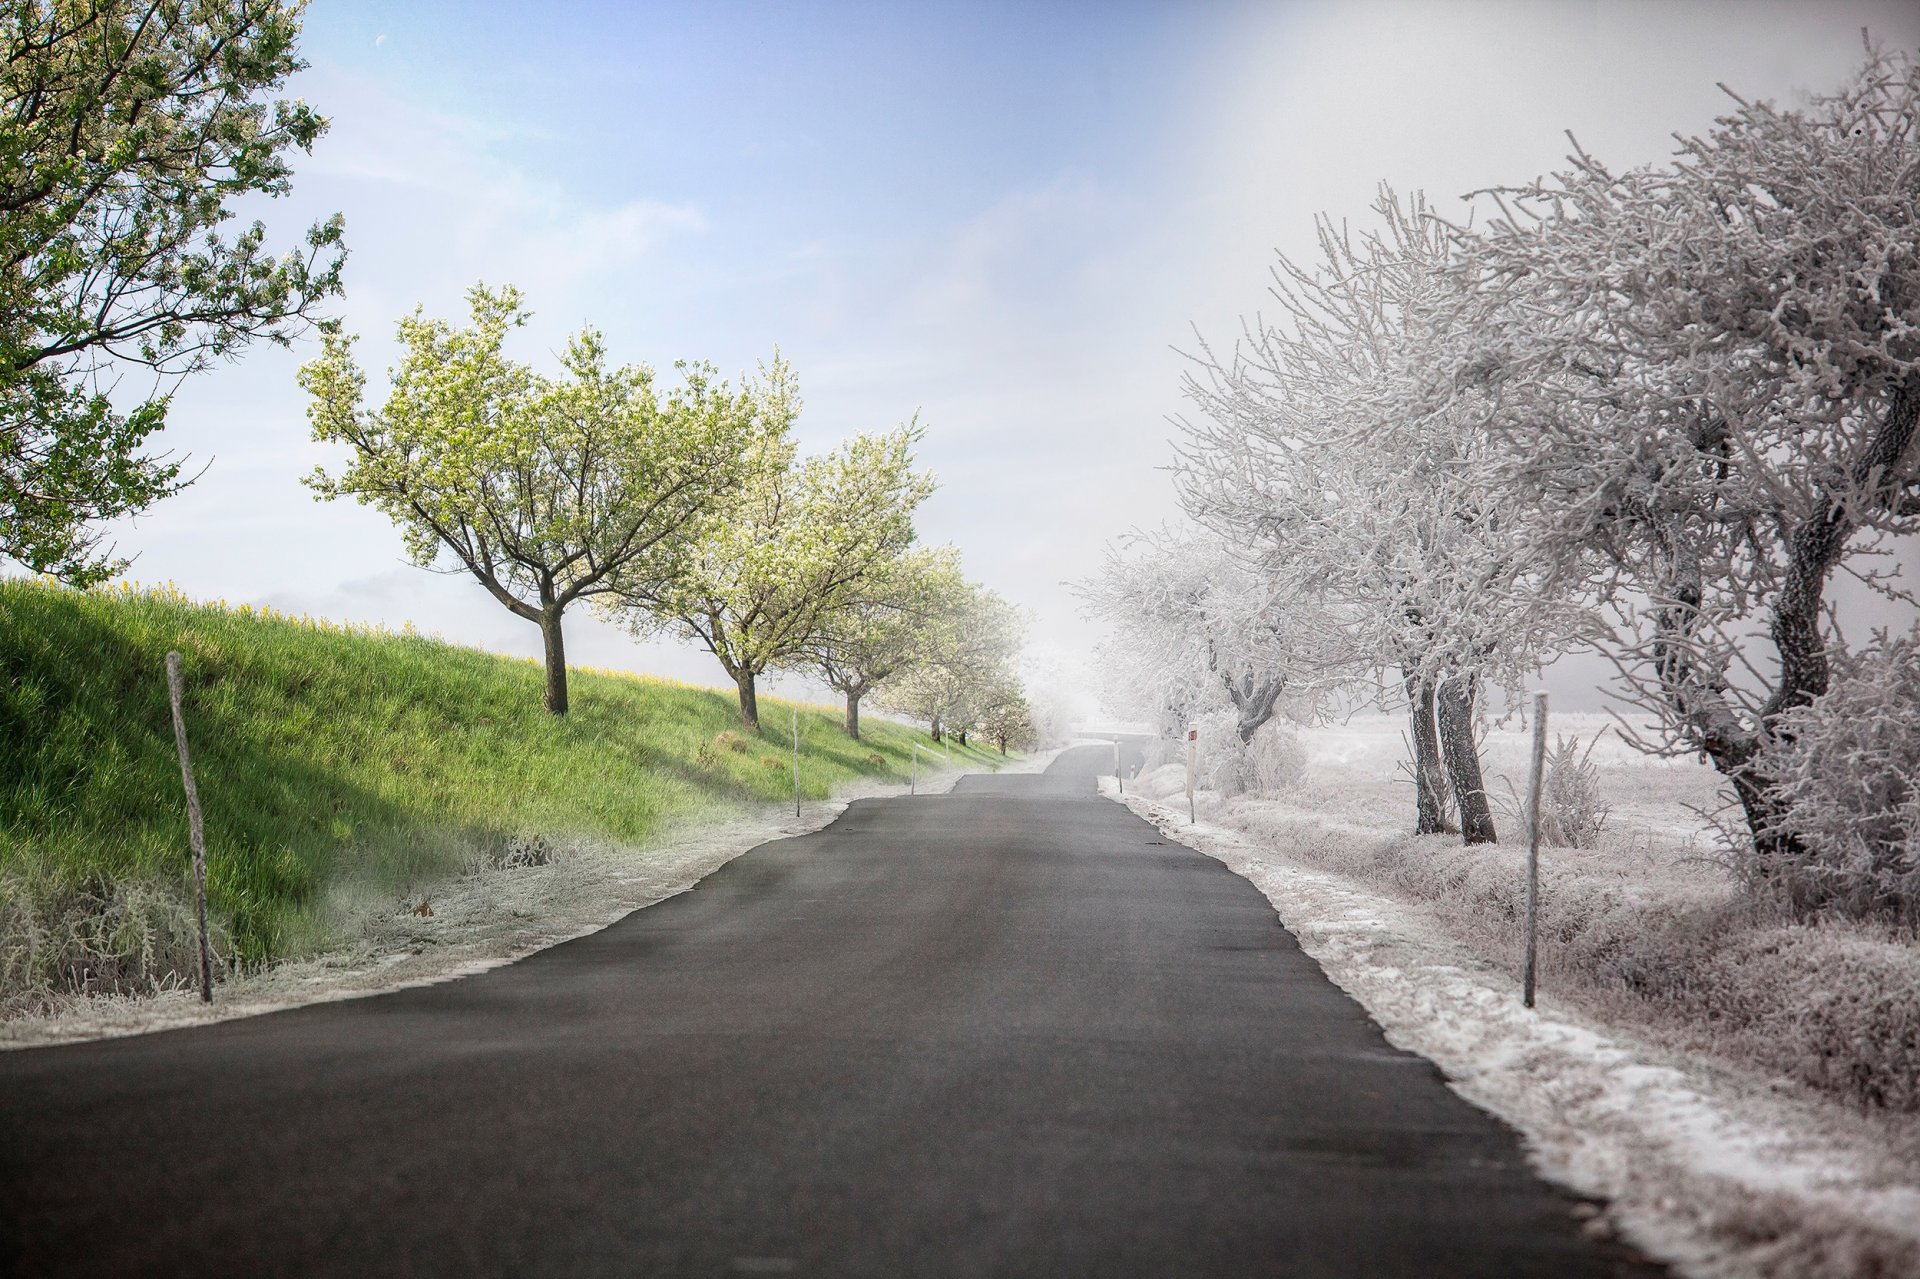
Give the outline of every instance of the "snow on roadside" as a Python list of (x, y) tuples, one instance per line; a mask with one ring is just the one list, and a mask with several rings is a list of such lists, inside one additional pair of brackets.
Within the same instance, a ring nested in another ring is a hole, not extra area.
[[(339, 913), (352, 922), (339, 948), (220, 982), (211, 1006), (200, 1003), (196, 989), (175, 989), (152, 996), (69, 996), (48, 1013), (0, 1020), (0, 1051), (200, 1025), (289, 1008), (448, 981), (496, 968), (553, 945), (597, 931), (638, 910), (685, 891), (730, 861), (763, 842), (814, 832), (832, 823), (854, 800), (906, 794), (907, 785), (864, 779), (841, 788), (832, 800), (807, 802), (796, 817), (790, 805), (766, 805), (723, 821), (675, 831), (643, 847), (564, 842), (548, 864), (476, 872), (434, 886), (423, 899), (432, 914), (417, 914), (394, 898), (340, 904)], [(918, 780), (921, 793), (944, 793), (964, 774), (961, 770), (935, 769)], [(1057, 750), (1010, 761), (1002, 772), (1038, 771), (1051, 761)]]
[(1648, 1252), (1695, 1276), (1888, 1276), (1920, 1274), (1920, 1172), (1891, 1158), (1871, 1123), (1835, 1105), (1782, 1094), (1697, 1061), (1661, 1052), (1546, 999), (1532, 1012), (1521, 1007), (1515, 976), (1488, 965), (1434, 926), (1418, 906), (1391, 900), (1349, 879), (1289, 860), (1283, 853), (1134, 793), (1119, 797), (1110, 778), (1100, 788), (1176, 839), (1221, 861), (1265, 893), (1286, 926), (1333, 980), (1366, 1007), (1394, 1044), (1435, 1061), (1460, 1093), (1521, 1131), (1541, 1172), (1607, 1204), (1607, 1222)]

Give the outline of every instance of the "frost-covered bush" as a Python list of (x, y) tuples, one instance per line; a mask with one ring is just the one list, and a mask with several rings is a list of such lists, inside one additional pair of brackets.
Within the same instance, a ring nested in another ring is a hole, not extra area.
[(1176, 763), (1165, 763), (1149, 769), (1144, 769), (1127, 783), (1129, 793), (1143, 795), (1153, 799), (1165, 802), (1184, 796), (1186, 782), (1184, 762)]
[[(1552, 993), (1668, 1026), (1728, 1057), (1795, 1079), (1865, 1109), (1920, 1115), (1920, 960), (1911, 944), (1852, 921), (1830, 920), (1811, 926), (1771, 922), (1737, 901), (1697, 897), (1683, 901), (1633, 890), (1617, 872), (1594, 873), (1609, 862), (1565, 853), (1544, 867), (1539, 902), (1541, 980)], [(1510, 844), (1492, 849), (1442, 845), (1383, 826), (1370, 831), (1269, 805), (1236, 810), (1235, 827), (1293, 858), (1380, 886), (1423, 907), (1483, 959), (1514, 974), (1520, 969), (1525, 908), (1524, 853)]]
[[(52, 994), (147, 994), (190, 978), (198, 972), (198, 934), (192, 900), (178, 884), (141, 880), (113, 880), (95, 874), (76, 879), (18, 869), (0, 877), (0, 1007), (12, 1010), (36, 1006)], [(213, 945), (217, 957), (230, 949), (227, 936), (214, 920)]]
[(1920, 661), (1920, 627), (1896, 640), (1881, 639), (1855, 657), (1835, 659), (1836, 674), (1826, 694), (1781, 716), (1776, 741), (1760, 760), (1760, 769), (1775, 779), (1785, 805), (1779, 828), (1793, 837), (1793, 844), (1773, 854), (1760, 879), (1778, 883), (1796, 908), (1835, 910), (1920, 924)]
[(1199, 724), (1197, 786), (1229, 797), (1252, 793), (1271, 793), (1289, 787), (1300, 779), (1306, 767), (1306, 753), (1296, 731), (1290, 726), (1270, 721), (1256, 730), (1250, 743), (1240, 741), (1235, 716), (1227, 712), (1202, 718)]
[(1307, 762), (1305, 746), (1296, 730), (1290, 726), (1270, 721), (1257, 730), (1247, 750), (1248, 767), (1253, 791), (1264, 794), (1271, 794), (1288, 788), (1299, 782), (1305, 773)]
[(1592, 750), (1599, 740), (1598, 733), (1581, 752), (1578, 737), (1560, 736), (1547, 756), (1541, 796), (1541, 841), (1555, 847), (1594, 848), (1610, 811), (1598, 796), (1599, 772), (1591, 760)]

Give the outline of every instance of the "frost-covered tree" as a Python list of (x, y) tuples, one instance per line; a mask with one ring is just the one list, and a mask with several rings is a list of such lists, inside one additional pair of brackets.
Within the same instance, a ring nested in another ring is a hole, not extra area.
[(1604, 600), (1614, 621), (1608, 644), (1639, 701), (1662, 717), (1664, 749), (1704, 753), (1734, 786), (1761, 859), (1801, 857), (1764, 754), (1788, 713), (1826, 692), (1837, 639), (1826, 591), (1838, 572), (1893, 591), (1868, 557), (1894, 537), (1920, 532), (1915, 436), (1920, 420), (1920, 67), (1912, 56), (1873, 52), (1843, 90), (1792, 109), (1741, 100), (1703, 136), (1685, 139), (1671, 163), (1617, 173), (1578, 149), (1566, 170), (1534, 185), (1488, 193), (1495, 212), (1480, 233), (1458, 233), (1457, 288), (1470, 300), (1450, 329), (1436, 400), (1479, 404), (1511, 509), (1529, 512), (1532, 551), (1561, 581)]
[(1488, 485), (1489, 452), (1471, 396), (1434, 403), (1427, 366), (1435, 321), (1457, 307), (1456, 286), (1447, 275), (1448, 233), (1417, 196), (1405, 201), (1383, 188), (1373, 229), (1360, 234), (1325, 217), (1319, 220), (1319, 260), (1311, 269), (1282, 257), (1273, 275), (1279, 321), (1250, 324), (1230, 357), (1221, 358), (1202, 340), (1186, 389), (1198, 413), (1180, 421), (1176, 478), (1184, 508), (1196, 521), (1255, 547), (1270, 589), (1319, 600), (1323, 615), (1338, 618), (1348, 659), (1365, 669), (1393, 672), (1409, 707), (1415, 760), (1417, 831), (1445, 830), (1445, 795), (1450, 788), (1467, 842), (1491, 842), (1495, 833), (1474, 735), (1476, 698), (1487, 681), (1512, 686), (1565, 639), (1571, 618), (1532, 574), (1517, 521)]
[(1077, 587), (1086, 615), (1107, 628), (1099, 649), (1103, 679), (1117, 708), (1158, 721), (1163, 735), (1178, 735), (1202, 713), (1230, 706), (1242, 745), (1267, 721), (1288, 692), (1310, 699), (1339, 675), (1341, 632), (1329, 623), (1314, 597), (1259, 567), (1257, 552), (1234, 546), (1206, 529), (1166, 529), (1135, 533), (1109, 548), (1100, 574)]

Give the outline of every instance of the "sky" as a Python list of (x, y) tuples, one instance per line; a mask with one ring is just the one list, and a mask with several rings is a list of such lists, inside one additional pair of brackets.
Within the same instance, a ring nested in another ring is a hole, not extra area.
[[(1175, 514), (1166, 467), (1183, 366), (1198, 334), (1226, 342), (1262, 306), (1275, 250), (1306, 256), (1316, 213), (1362, 217), (1379, 181), (1422, 190), (1447, 213), (1471, 190), (1535, 178), (1566, 156), (1568, 134), (1615, 167), (1659, 161), (1728, 106), (1716, 84), (1783, 102), (1839, 85), (1859, 57), (1861, 27), (1893, 47), (1920, 48), (1920, 4), (1844, 0), (1287, 3), (1129, 3), (509, 4), (314, 0), (301, 44), (309, 66), (290, 87), (333, 122), (310, 157), (297, 157), (291, 196), (244, 206), (288, 245), (310, 221), (342, 212), (351, 255), (338, 314), (355, 334), (377, 404), (398, 318), (416, 308), (457, 321), (474, 282), (518, 285), (536, 315), (513, 353), (548, 368), (573, 331), (599, 327), (616, 362), (705, 359), (738, 376), (779, 351), (795, 366), (806, 405), (795, 432), (810, 452), (917, 416), (927, 433), (919, 455), (941, 483), (919, 517), (923, 541), (958, 545), (969, 574), (1032, 613), (1031, 648), (1043, 667), (1072, 672), (1096, 639), (1066, 584), (1094, 573), (1107, 540)], [(181, 387), (161, 444), (206, 469), (194, 486), (111, 530), (136, 582), (172, 582), (190, 595), (423, 630), (495, 651), (537, 656), (540, 636), (470, 579), (412, 567), (394, 527), (369, 507), (315, 501), (300, 477), (343, 456), (311, 441), (295, 370), (316, 352), (260, 346)], [(670, 641), (640, 642), (583, 609), (568, 622), (569, 660), (723, 684), (710, 655)], [(1594, 671), (1574, 664), (1548, 680), (1585, 705)], [(790, 679), (773, 691), (818, 693)]]

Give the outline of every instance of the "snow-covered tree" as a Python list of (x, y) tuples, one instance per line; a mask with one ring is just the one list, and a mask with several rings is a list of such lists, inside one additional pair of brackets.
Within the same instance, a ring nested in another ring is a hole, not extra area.
[(1393, 673), (1410, 710), (1415, 762), (1417, 831), (1445, 830), (1445, 797), (1449, 784), (1467, 842), (1492, 841), (1494, 829), (1474, 735), (1475, 699), (1488, 680), (1512, 687), (1570, 634), (1573, 618), (1532, 574), (1513, 513), (1501, 505), (1487, 483), (1488, 450), (1475, 401), (1466, 394), (1435, 404), (1427, 368), (1434, 324), (1457, 306), (1456, 286), (1446, 273), (1449, 233), (1417, 196), (1405, 201), (1383, 188), (1375, 228), (1359, 235), (1325, 217), (1319, 221), (1319, 261), (1312, 269), (1282, 258), (1273, 274), (1280, 321), (1249, 324), (1230, 357), (1221, 358), (1202, 340), (1186, 389), (1198, 415), (1180, 421), (1176, 478), (1183, 505), (1196, 522), (1256, 546), (1269, 591), (1319, 599), (1322, 615), (1339, 619), (1345, 656), (1361, 668)]
[(1685, 139), (1671, 163), (1617, 173), (1577, 148), (1566, 170), (1531, 186), (1487, 193), (1496, 212), (1480, 233), (1458, 232), (1455, 285), (1470, 304), (1457, 309), (1434, 390), (1439, 414), (1473, 402), (1492, 441), (1509, 509), (1528, 511), (1533, 554), (1563, 583), (1604, 600), (1614, 623), (1608, 643), (1637, 699), (1663, 717), (1662, 748), (1704, 753), (1734, 785), (1761, 858), (1799, 858), (1798, 836), (1780, 823), (1780, 800), (1764, 754), (1787, 713), (1826, 692), (1837, 638), (1826, 593), (1841, 571), (1885, 592), (1895, 588), (1868, 557), (1895, 537), (1920, 532), (1915, 435), (1920, 422), (1920, 67), (1911, 56), (1872, 52), (1843, 90), (1791, 110), (1739, 99), (1705, 136)]
[(1108, 629), (1099, 649), (1102, 676), (1114, 708), (1156, 721), (1164, 735), (1178, 736), (1203, 713), (1230, 706), (1240, 743), (1248, 742), (1289, 692), (1306, 699), (1324, 691), (1341, 668), (1336, 647), (1341, 639), (1307, 592), (1289, 592), (1284, 581), (1259, 567), (1256, 554), (1199, 527), (1134, 533), (1109, 549), (1100, 574), (1077, 587), (1087, 616)]

